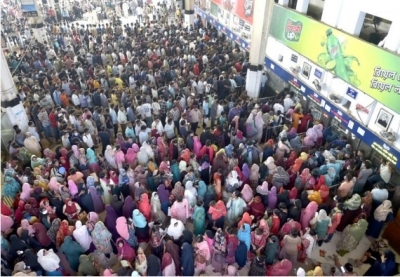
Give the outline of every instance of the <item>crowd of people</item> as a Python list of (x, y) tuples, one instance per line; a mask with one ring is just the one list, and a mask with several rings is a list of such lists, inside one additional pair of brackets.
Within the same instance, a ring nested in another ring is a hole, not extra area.
[[(385, 159), (376, 170), (362, 150), (354, 151), (347, 138), (314, 120), (293, 92), (286, 89), (268, 101), (250, 99), (243, 90), (247, 68), (246, 54), (211, 27), (204, 27), (197, 17), (189, 31), (178, 20), (171, 23), (140, 22), (130, 25), (52, 25), (54, 40), (48, 44), (35, 43), (26, 49), (5, 52), (21, 100), (29, 117), (28, 130), (16, 125), (14, 139), (9, 142), (9, 159), (2, 164), (4, 180), (1, 205), (2, 257), (2, 275), (17, 276), (34, 275), (57, 276), (71, 275), (90, 276), (189, 276), (210, 274), (209, 267), (217, 274), (235, 276), (241, 271), (250, 276), (314, 276), (333, 275), (356, 276), (355, 268), (364, 262), (371, 265), (365, 275), (392, 275), (398, 272), (394, 254), (379, 237), (384, 224), (393, 219), (400, 206), (400, 186), (393, 193), (388, 185), (394, 168)], [(324, 272), (322, 265), (315, 263), (310, 271), (305, 269), (314, 249), (330, 242), (334, 236), (339, 236), (330, 272)], [(354, 250), (366, 234), (375, 240), (365, 255), (341, 265), (338, 258)], [(304, 266), (295, 268), (297, 262)]]

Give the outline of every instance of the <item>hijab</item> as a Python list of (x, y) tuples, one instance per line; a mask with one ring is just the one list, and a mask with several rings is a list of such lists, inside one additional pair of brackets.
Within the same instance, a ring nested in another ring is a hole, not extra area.
[(250, 176), (250, 170), (248, 165), (246, 164), (248, 163), (244, 163), (242, 167), (243, 180), (242, 181), (248, 180)]
[(135, 209), (132, 214), (133, 223), (135, 227), (140, 228), (144, 228), (147, 224), (146, 218), (144, 216), (138, 209)]
[(256, 189), (256, 192), (262, 195), (268, 195), (268, 182), (266, 181), (264, 181), (260, 187), (259, 185)]
[(122, 216), (123, 217), (118, 217), (116, 220), (116, 229), (118, 233), (123, 239), (128, 240), (129, 238), (129, 233), (128, 226), (126, 218)]
[(241, 241), (245, 243), (247, 247), (247, 250), (250, 250), (251, 242), (251, 229), (249, 224), (245, 223), (243, 224), (244, 228), (244, 231), (243, 228), (239, 228), (237, 235), (239, 241)]
[(60, 266), (60, 259), (57, 254), (54, 253), (53, 249), (48, 250), (42, 249), (38, 251), (37, 256), (37, 260), (44, 270), (48, 272), (53, 272), (57, 270)]
[(250, 202), (253, 197), (253, 191), (249, 185), (247, 184), (245, 184), (241, 192), (242, 193), (242, 197), (245, 201), (246, 203)]
[(344, 208), (353, 211), (358, 209), (361, 205), (361, 198), (359, 194), (353, 194), (352, 197), (344, 202)]
[(392, 213), (392, 204), (390, 200), (384, 200), (382, 204), (378, 206), (374, 213), (374, 217), (376, 221), (382, 222), (386, 220), (389, 213)]
[(156, 256), (154, 254), (150, 254), (147, 259), (147, 275), (150, 276), (160, 276), (161, 274), (161, 266), (160, 259)]

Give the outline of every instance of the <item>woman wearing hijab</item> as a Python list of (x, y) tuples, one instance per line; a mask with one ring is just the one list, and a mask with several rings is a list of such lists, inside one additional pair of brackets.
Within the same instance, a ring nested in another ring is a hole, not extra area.
[(92, 173), (95, 172), (98, 174), (100, 172), (100, 168), (99, 166), (97, 157), (95, 153), (92, 148), (87, 148), (86, 151), (86, 156), (89, 167)]
[(251, 218), (249, 213), (248, 212), (244, 212), (242, 217), (238, 223), (238, 228), (241, 228), (243, 224), (246, 224), (244, 223), (251, 225), (252, 223), (252, 218)]
[(236, 223), (238, 219), (242, 216), (244, 211), (247, 206), (246, 202), (245, 202), (241, 196), (241, 192), (235, 191), (230, 198), (227, 203), (227, 208), (228, 212), (227, 217), (229, 222), (232, 223)]
[(271, 209), (275, 209), (277, 205), (278, 198), (277, 197), (277, 189), (274, 185), (269, 192), (267, 196), (268, 196), (268, 208)]
[(331, 223), (327, 231), (327, 236), (325, 240), (324, 241), (325, 243), (329, 243), (331, 240), (335, 232), (338, 225), (340, 224), (343, 213), (342, 211), (343, 207), (343, 205), (342, 203), (338, 203), (331, 211), (330, 213)]
[(176, 275), (180, 275), (181, 271), (181, 267), (180, 250), (178, 245), (174, 244), (172, 240), (168, 240), (165, 244), (164, 254), (165, 253), (166, 253), (170, 254), (174, 262)]
[(75, 270), (73, 271), (78, 271), (79, 263), (79, 256), (85, 252), (82, 248), (77, 242), (73, 241), (71, 237), (67, 236), (64, 241), (60, 248), (60, 251), (65, 254), (66, 257), (70, 265), (71, 269)]
[(61, 220), (58, 218), (57, 218), (53, 220), (50, 227), (47, 231), (47, 235), (53, 244), (56, 244), (58, 230), (59, 230), (61, 224)]
[(265, 207), (261, 200), (261, 197), (259, 196), (255, 196), (249, 203), (248, 205), (250, 209), (249, 212), (249, 214), (253, 216), (255, 221), (257, 222), (259, 220), (264, 216), (265, 211)]
[(12, 207), (13, 203), (14, 200), (19, 192), (20, 192), (21, 186), (20, 184), (15, 177), (15, 171), (7, 170), (4, 174), (4, 182), (2, 192), (2, 196), (4, 197), (6, 205), (9, 207)]
[(75, 229), (72, 234), (75, 241), (77, 241), (82, 248), (84, 252), (86, 252), (90, 249), (92, 242), (92, 238), (89, 233), (85, 224), (83, 226), (81, 221), (77, 221), (75, 224)]
[(193, 247), (189, 244), (184, 242), (181, 248), (181, 263), (182, 273), (181, 271), (182, 276), (193, 276), (194, 274), (194, 254)]
[(194, 209), (193, 218), (193, 225), (194, 229), (193, 231), (195, 235), (195, 236), (204, 234), (205, 230), (205, 216), (206, 216), (204, 207), (203, 206), (203, 201), (199, 200), (196, 205)]
[(77, 198), (76, 199), (76, 200), (86, 212), (90, 212), (95, 210), (95, 207), (92, 199), (93, 199), (91, 195), (89, 193), (88, 188), (86, 184), (82, 182), (83, 183), (78, 183), (78, 189), (79, 193)]
[(143, 276), (145, 276), (147, 273), (148, 265), (146, 256), (142, 248), (143, 247), (139, 247), (137, 253), (137, 255), (135, 261), (135, 268), (137, 272)]
[(185, 224), (187, 220), (188, 217), (189, 219), (189, 205), (186, 199), (187, 198), (184, 198), (180, 195), (178, 195), (176, 199), (176, 200), (171, 207), (171, 217), (179, 220), (183, 222), (183, 224)]
[(273, 186), (275, 186), (278, 191), (279, 191), (281, 187), (286, 187), (286, 186), (289, 182), (289, 174), (285, 171), (283, 167), (279, 166), (276, 168), (276, 172), (273, 175), (272, 182)]
[(152, 193), (151, 202), (151, 217), (153, 222), (155, 221), (159, 221), (163, 223), (164, 225), (166, 222), (166, 216), (162, 210), (161, 211), (161, 206), (160, 199), (156, 191)]
[(156, 256), (152, 254), (150, 254), (147, 259), (147, 276), (162, 276), (161, 264), (160, 259)]
[(327, 235), (328, 229), (332, 224), (332, 221), (330, 217), (329, 217), (324, 209), (321, 209), (318, 213), (316, 225), (315, 227), (315, 231), (317, 235), (317, 242), (319, 246), (322, 246), (322, 244)]
[(104, 224), (106, 227), (111, 233), (114, 240), (115, 241), (118, 237), (118, 233), (116, 227), (116, 221), (118, 217), (118, 216), (117, 212), (109, 205), (106, 205), (106, 216), (104, 222)]
[(243, 189), (241, 191), (242, 196), (243, 200), (247, 203), (251, 201), (253, 198), (253, 191), (251, 187), (247, 184), (244, 184)]
[(169, 200), (170, 194), (169, 190), (166, 188), (165, 184), (160, 184), (157, 189), (157, 195), (158, 195), (161, 206), (161, 209), (164, 214), (164, 215), (168, 215)]
[(344, 256), (347, 253), (355, 249), (358, 245), (362, 238), (364, 237), (368, 227), (368, 223), (365, 219), (361, 219), (356, 223), (347, 226), (343, 231), (340, 239), (338, 243), (337, 244), (337, 251), (340, 256)]
[(127, 217), (125, 218), (130, 218), (134, 209), (136, 209), (136, 202), (134, 202), (132, 196), (128, 196), (125, 200), (122, 209), (122, 216)]
[(108, 145), (104, 154), (104, 156), (107, 161), (112, 168), (116, 170), (117, 168), (117, 164), (115, 158), (115, 150), (109, 145)]
[(41, 157), (42, 155), (42, 148), (39, 143), (35, 136), (33, 136), (30, 132), (26, 132), (25, 135), (24, 145), (27, 150), (31, 153), (37, 156), (37, 157)]
[(81, 211), (81, 207), (75, 202), (74, 202), (69, 198), (68, 198), (64, 200), (65, 204), (63, 208), (63, 213), (67, 216), (69, 220), (74, 220), (78, 219), (78, 215), (79, 215)]
[(284, 236), (282, 242), (281, 241), (282, 247), (280, 254), (281, 259), (287, 259), (291, 261), (292, 263), (296, 262), (298, 257), (299, 251), (301, 244), (301, 239), (297, 230), (293, 229), (294, 230), (291, 230), (290, 234)]
[(185, 185), (185, 189), (184, 196), (186, 199), (189, 205), (189, 217), (191, 217), (193, 213), (194, 207), (196, 205), (197, 191), (195, 187), (193, 186), (193, 182), (191, 181), (187, 181)]
[(118, 259), (121, 260), (126, 260), (130, 262), (131, 263), (135, 260), (136, 256), (135, 250), (126, 242), (124, 238), (121, 237), (116, 240), (116, 246), (118, 253)]
[(174, 262), (172, 256), (168, 252), (164, 252), (162, 259), (161, 265), (162, 273), (163, 276), (176, 276), (176, 270)]
[(35, 232), (35, 231), (32, 225), (30, 225), (28, 220), (27, 219), (23, 219), (21, 222), (21, 227), (18, 228), (17, 231), (18, 236), (21, 237), (23, 231), (28, 231), (28, 235), (31, 236), (33, 236)]
[(318, 209), (318, 205), (317, 203), (313, 201), (308, 204), (306, 208), (302, 211), (300, 219), (300, 222), (302, 226), (302, 227), (303, 232), (306, 228), (310, 226), (310, 220), (314, 218), (316, 213)]
[(20, 199), (26, 201), (30, 198), (31, 194), (33, 191), (33, 189), (32, 189), (30, 184), (28, 183), (24, 183), (22, 187), (22, 191), (20, 195)]
[(137, 209), (135, 209), (132, 214), (133, 224), (135, 228), (135, 233), (137, 237), (139, 242), (148, 241), (149, 239), (149, 228), (147, 223), (148, 223), (144, 215)]
[(266, 267), (264, 259), (264, 257), (260, 256), (258, 256), (251, 262), (250, 267), (248, 274), (248, 276), (265, 276), (266, 272)]
[(268, 194), (269, 192), (268, 187), (268, 183), (269, 182), (265, 181), (263, 183), (256, 188), (256, 192), (261, 199), (263, 205), (266, 207), (268, 206)]
[[(292, 270), (292, 264), (289, 260), (285, 259), (284, 260), (278, 261), (275, 263), (268, 269), (267, 276), (288, 276), (291, 274)], [(323, 275), (318, 275), (321, 276)]]
[(353, 196), (349, 199), (344, 202), (343, 209), (343, 215), (339, 224), (336, 229), (337, 231), (342, 232), (345, 228), (347, 226), (353, 222), (354, 218), (356, 218), (360, 212), (360, 208), (362, 203), (362, 200), (359, 194), (353, 194)]
[(9, 216), (8, 216), (1, 214), (1, 231), (8, 234), (11, 230), (14, 224), (14, 220)]
[(234, 233), (234, 231), (232, 227), (228, 226), (226, 229), (226, 252), (227, 252), (226, 256), (226, 260), (225, 260), (228, 265), (231, 265), (235, 263), (235, 257), (236, 253), (239, 243), (239, 241)]
[(91, 234), (94, 246), (95, 246), (97, 250), (101, 251), (105, 254), (109, 254), (113, 252), (111, 241), (112, 235), (106, 227), (101, 221), (100, 221), (96, 223), (94, 228)]
[(30, 249), (26, 249), (24, 252), (24, 258), (23, 262), (25, 266), (38, 275), (42, 275), (43, 271), (43, 269), (41, 265), (38, 261), (38, 258), (35, 252), (34, 252)]
[(82, 255), (79, 257), (79, 261), (78, 276), (97, 276), (98, 274), (98, 272), (94, 264), (94, 261), (93, 254), (88, 254), (90, 255)]
[(62, 222), (61, 220), (56, 236), (56, 246), (58, 247), (62, 246), (61, 245), (64, 241), (66, 237), (72, 235), (74, 228), (73, 226), (69, 226), (69, 224), (67, 220), (63, 220)]
[(40, 243), (40, 245), (46, 248), (50, 246), (52, 242), (48, 236), (46, 227), (41, 223), (39, 222), (37, 222), (33, 224), (32, 227), (34, 231), (34, 236), (36, 240)]
[(374, 213), (373, 217), (369, 224), (367, 233), (366, 234), (376, 239), (379, 238), (379, 237), (384, 226), (385, 222), (390, 221), (394, 219), (392, 208), (392, 202), (389, 200), (384, 200), (382, 204), (378, 206)]
[(87, 215), (87, 219), (86, 223), (87, 229), (88, 230), (90, 234), (94, 228), (95, 224), (99, 221), (99, 217), (97, 213), (93, 212), (89, 212)]
[(250, 170), (248, 165), (246, 164), (248, 163), (244, 163), (242, 166), (242, 170), (241, 170), (243, 177), (242, 181), (245, 182), (247, 182), (249, 180), (250, 174)]
[(37, 256), (37, 261), (41, 266), (45, 272), (46, 277), (47, 276), (62, 276), (62, 272), (60, 266), (60, 258), (54, 253), (53, 249), (48, 250), (44, 249), (42, 249), (38, 251)]
[(197, 236), (196, 237), (196, 242), (194, 247), (195, 251), (195, 264), (196, 270), (201, 273), (199, 274), (205, 273), (207, 264), (207, 261), (210, 261), (211, 257), (211, 255), (209, 247), (207, 241), (205, 241), (203, 235), (199, 235)]
[[(111, 204), (109, 205), (113, 208), (117, 215), (117, 217), (122, 215), (122, 208), (124, 204), (124, 202), (120, 200), (119, 200), (118, 196), (114, 194), (112, 197)], [(107, 211), (107, 207), (106, 205), (106, 209)]]
[(279, 240), (277, 236), (272, 236), (268, 238), (267, 241), (265, 249), (265, 262), (267, 266), (268, 266), (272, 265), (275, 261), (278, 253), (279, 247)]
[(141, 193), (140, 199), (138, 203), (138, 208), (140, 212), (144, 215), (148, 223), (149, 222), (151, 221), (151, 207), (147, 193), (143, 193), (142, 195)]
[(10, 239), (9, 240), (9, 248), (8, 252), (10, 256), (11, 260), (15, 260), (20, 255), (19, 251), (24, 251), (27, 249), (29, 249), (29, 247), (24, 241), (17, 237), (17, 235), (11, 235)]

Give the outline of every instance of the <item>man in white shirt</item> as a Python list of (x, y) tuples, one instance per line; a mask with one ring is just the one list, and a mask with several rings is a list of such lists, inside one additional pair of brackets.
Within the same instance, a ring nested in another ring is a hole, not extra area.
[(28, 132), (37, 139), (38, 142), (40, 142), (40, 137), (38, 133), (37, 128), (35, 126), (33, 121), (29, 121), (28, 125), (29, 127), (28, 126), (28, 131), (26, 132)]
[(152, 107), (151, 104), (147, 103), (143, 103), (141, 106), (146, 119), (147, 126), (151, 126), (152, 122), (152, 115), (151, 111)]
[(120, 106), (117, 117), (118, 123), (121, 127), (122, 131), (122, 134), (125, 134), (125, 132), (127, 121), (127, 117), (125, 112), (125, 108), (122, 106)]
[(287, 94), (283, 102), (284, 107), (284, 111), (287, 112), (291, 107), (295, 106), (295, 103), (294, 102), (290, 96), (290, 94)]
[(141, 129), (138, 136), (139, 136), (139, 142), (142, 146), (143, 143), (148, 141), (149, 139), (149, 134), (150, 130), (146, 125), (142, 125), (141, 128)]
[(273, 105), (273, 109), (275, 113), (275, 115), (278, 111), (279, 109), (283, 115), (284, 113), (284, 107), (281, 103), (277, 102)]
[(172, 218), (171, 219), (170, 224), (167, 230), (167, 234), (175, 240), (179, 240), (179, 239), (182, 235), (185, 228), (184, 224), (180, 220)]
[(91, 135), (88, 128), (86, 128), (82, 137), (83, 141), (84, 142), (85, 142), (88, 147), (93, 149), (94, 151), (94, 143)]

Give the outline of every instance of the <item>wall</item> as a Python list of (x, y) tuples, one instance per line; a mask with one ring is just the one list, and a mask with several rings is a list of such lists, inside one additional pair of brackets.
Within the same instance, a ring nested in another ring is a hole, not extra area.
[[(379, 115), (381, 108), (384, 108), (389, 115), (392, 115), (390, 123), (386, 128), (389, 132), (391, 130), (396, 134), (397, 140), (391, 144), (388, 140), (388, 144), (400, 149), (400, 115), (382, 105), (368, 95), (357, 89), (351, 86), (342, 80), (336, 77), (331, 73), (323, 69), (270, 36), (267, 43), (266, 55), (273, 61), (280, 65), (281, 67), (290, 72), (300, 81), (316, 91), (318, 91), (316, 84), (317, 80), (321, 88), (318, 93), (330, 100), (331, 104), (344, 111), (355, 120), (374, 132), (380, 137), (382, 137), (379, 132), (384, 128), (375, 122)], [(308, 77), (303, 73), (303, 69), (308, 66)], [(293, 73), (296, 68), (300, 71), (297, 75)], [(352, 129), (351, 122), (349, 128)]]

